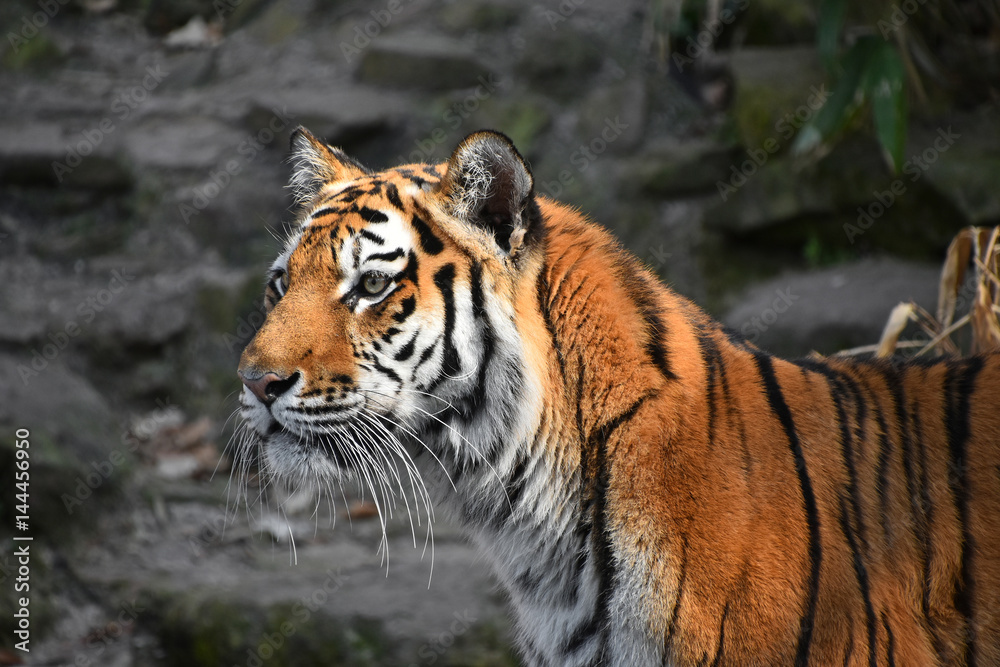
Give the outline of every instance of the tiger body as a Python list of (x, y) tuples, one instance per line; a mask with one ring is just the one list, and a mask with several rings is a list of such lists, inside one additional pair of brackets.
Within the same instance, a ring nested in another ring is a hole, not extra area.
[(272, 474), (328, 487), (353, 480), (379, 496), (378, 479), (426, 483), (434, 505), (448, 508), (486, 556), (511, 601), (521, 656), (530, 665), (1000, 665), (1000, 356), (900, 366), (834, 359), (789, 362), (770, 356), (733, 334), (664, 286), (604, 230), (564, 205), (535, 195), (525, 163), (501, 134), (470, 135), (445, 165), (411, 165), (375, 174), (301, 131), (294, 139), (302, 219), (286, 250), (271, 269), (268, 318), (241, 358), (243, 417)]

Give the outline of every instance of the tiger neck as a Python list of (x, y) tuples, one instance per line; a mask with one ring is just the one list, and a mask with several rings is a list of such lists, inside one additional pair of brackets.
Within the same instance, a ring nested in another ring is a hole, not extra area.
[[(660, 346), (664, 328), (664, 289), (622, 252), (605, 231), (556, 206), (542, 204), (549, 228), (545, 259), (517, 290), (520, 351), (516, 355), (526, 385), (537, 384), (537, 391), (519, 395), (520, 412), (514, 418), (503, 412), (510, 404), (496, 403), (483, 414), (495, 427), (464, 432), (493, 433), (498, 425), (513, 424), (507, 433), (518, 433), (517, 424), (531, 423), (530, 433), (508, 437), (496, 451), (492, 442), (470, 438), (471, 445), (496, 454), (487, 465), (458, 467), (452, 472), (456, 492), (446, 494), (461, 523), (493, 565), (495, 573), (509, 595), (522, 632), (542, 655), (558, 651), (604, 651), (591, 625), (601, 623), (601, 597), (611, 571), (612, 550), (605, 521), (605, 491), (615, 451), (609, 449), (609, 434), (649, 397), (668, 390), (669, 356)], [(677, 415), (663, 415), (663, 434), (676, 428)]]

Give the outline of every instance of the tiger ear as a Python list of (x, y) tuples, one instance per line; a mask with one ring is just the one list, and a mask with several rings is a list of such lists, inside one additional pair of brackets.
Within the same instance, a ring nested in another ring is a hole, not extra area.
[(476, 226), (488, 232), (505, 253), (514, 254), (522, 244), (526, 233), (530, 231), (533, 214), (533, 179), (524, 160), (508, 137), (495, 131), (480, 131), (467, 136), (457, 147), (449, 160), (447, 171), (438, 189), (444, 196), (449, 213), (463, 222)]
[(311, 201), (325, 184), (340, 181), (352, 180), (372, 173), (368, 169), (339, 149), (327, 145), (303, 127), (299, 126), (293, 131), (290, 141), (292, 154), (290, 160), (293, 165), (293, 170), (289, 185), (296, 203), (303, 205)]

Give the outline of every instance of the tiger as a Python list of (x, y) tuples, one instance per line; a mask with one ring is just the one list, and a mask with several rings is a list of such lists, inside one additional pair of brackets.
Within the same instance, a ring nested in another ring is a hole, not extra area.
[(757, 347), (666, 286), (605, 229), (574, 208), (537, 194), (528, 164), (506, 135), (485, 129), (463, 139), (446, 162), (373, 170), (299, 127), (292, 137), (292, 187), (299, 211), (284, 250), (268, 271), (265, 320), (239, 359), (244, 440), (271, 476), (331, 493), (338, 485), (357, 484), (369, 490), (381, 513), (401, 497), (429, 523), (438, 507), (458, 523), (486, 561), (509, 601), (514, 645), (525, 665), (559, 665), (1000, 665), (1000, 354), (922, 361), (821, 357), (784, 361)]

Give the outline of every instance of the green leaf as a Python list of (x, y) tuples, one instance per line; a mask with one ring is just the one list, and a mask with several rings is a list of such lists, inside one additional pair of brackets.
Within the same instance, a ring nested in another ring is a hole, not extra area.
[(819, 15), (817, 23), (817, 43), (819, 54), (823, 63), (828, 70), (832, 71), (837, 53), (840, 33), (843, 25), (845, 12), (847, 4), (846, 0), (821, 0), (819, 8)]
[(810, 152), (845, 129), (864, 100), (864, 90), (861, 85), (862, 74), (871, 53), (882, 40), (868, 36), (860, 39), (849, 49), (842, 59), (843, 72), (826, 102), (798, 134), (791, 149), (793, 155), (802, 155)]
[(905, 82), (906, 78), (905, 67), (898, 53), (890, 43), (883, 41), (869, 56), (865, 65), (861, 83), (866, 95), (871, 102), (876, 134), (887, 160), (894, 172), (898, 172), (902, 166), (907, 130), (907, 103)]

